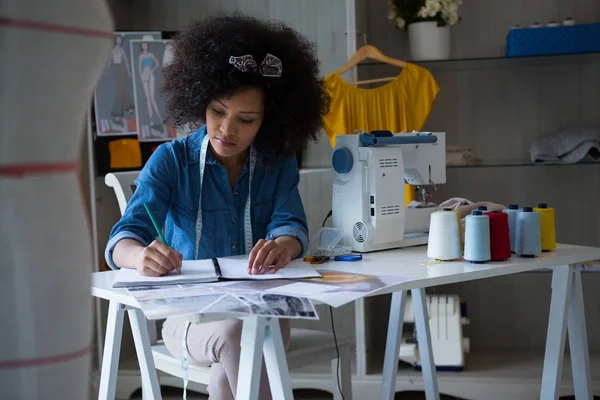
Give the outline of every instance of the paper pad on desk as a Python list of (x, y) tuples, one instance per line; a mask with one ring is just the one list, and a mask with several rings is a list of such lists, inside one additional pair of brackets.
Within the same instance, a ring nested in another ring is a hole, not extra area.
[(212, 259), (194, 260), (185, 260), (182, 265), (181, 274), (174, 272), (162, 277), (151, 277), (140, 275), (137, 270), (122, 268), (113, 282), (113, 287), (152, 286), (216, 282), (220, 280), (261, 280), (317, 278), (322, 276), (301, 259), (294, 260), (275, 273), (269, 273), (258, 275), (251, 275), (247, 273), (248, 257), (224, 257), (218, 259), (220, 274), (216, 270)]

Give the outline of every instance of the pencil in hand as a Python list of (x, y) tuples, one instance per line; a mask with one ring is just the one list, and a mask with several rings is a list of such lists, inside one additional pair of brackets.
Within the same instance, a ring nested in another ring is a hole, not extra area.
[[(162, 233), (162, 232), (149, 207), (146, 203), (143, 203), (147, 213), (148, 214), (153, 225), (162, 243), (170, 247), (166, 239)], [(181, 274), (181, 266), (178, 270), (179, 274)]]

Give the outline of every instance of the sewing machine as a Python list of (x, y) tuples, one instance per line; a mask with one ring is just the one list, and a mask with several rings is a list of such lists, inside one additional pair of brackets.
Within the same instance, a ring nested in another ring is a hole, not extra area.
[[(435, 369), (458, 371), (463, 370), (465, 362), (465, 353), (469, 353), (469, 338), (463, 337), (462, 326), (469, 323), (469, 321), (457, 295), (427, 295), (428, 312), (430, 319), (430, 328)], [(399, 359), (420, 368), (420, 359), (417, 341), (413, 334), (404, 335), (400, 346)], [(407, 296), (404, 318), (404, 323), (414, 323), (414, 317), (411, 297)]]
[[(354, 252), (365, 252), (427, 244), (430, 216), (437, 208), (429, 206), (429, 187), (446, 182), (445, 144), (445, 133), (432, 133), (418, 132), (393, 134), (388, 131), (376, 131), (366, 134), (338, 135), (332, 157), (334, 174), (332, 209), (332, 222), (334, 228), (341, 229), (344, 233), (344, 244), (351, 247)], [(417, 207), (404, 207), (404, 182), (415, 186), (420, 198)]]

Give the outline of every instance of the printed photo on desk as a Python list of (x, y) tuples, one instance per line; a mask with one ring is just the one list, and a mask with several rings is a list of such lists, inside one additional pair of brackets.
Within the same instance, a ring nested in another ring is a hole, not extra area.
[(211, 304), (201, 311), (207, 313), (238, 313), (244, 315), (250, 314), (260, 316), (267, 316), (275, 318), (309, 319), (314, 320), (320, 319), (312, 302), (306, 298), (292, 296), (273, 293), (248, 292), (236, 294), (228, 293)]
[(130, 51), (130, 41), (143, 38), (152, 40), (161, 38), (161, 32), (115, 32), (114, 41), (103, 72), (94, 92), (94, 106), (97, 136), (112, 136), (133, 135), (137, 134), (133, 80), (134, 68)]
[(136, 299), (140, 307), (148, 319), (159, 319), (171, 316), (198, 312), (209, 313), (217, 313), (222, 312), (278, 317), (308, 319), (319, 319), (318, 314), (311, 301), (305, 298), (274, 293), (260, 293), (229, 288), (236, 283), (229, 281), (204, 284), (149, 285), (128, 288), (129, 293)]
[[(150, 320), (162, 319), (167, 317), (193, 313), (197, 313), (202, 312), (207, 307), (226, 295), (222, 293), (206, 293), (199, 295), (187, 295), (176, 297), (153, 297), (143, 300), (138, 300), (139, 305), (146, 318)], [(131, 294), (135, 293), (130, 291)]]
[(135, 111), (137, 123), (138, 141), (162, 141), (174, 139), (185, 135), (190, 132), (184, 130), (177, 132), (173, 123), (169, 122), (166, 117), (164, 97), (160, 89), (163, 84), (163, 78), (164, 68), (168, 66), (172, 59), (171, 40), (143, 39), (130, 40), (130, 47), (133, 69), (133, 89), (136, 107)]

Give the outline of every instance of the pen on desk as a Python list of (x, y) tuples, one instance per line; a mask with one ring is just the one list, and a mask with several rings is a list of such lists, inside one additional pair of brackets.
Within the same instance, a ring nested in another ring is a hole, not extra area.
[[(147, 213), (148, 214), (155, 229), (162, 243), (168, 246), (170, 246), (169, 245), (166, 239), (163, 235), (160, 228), (157, 223), (149, 207), (146, 203), (143, 203)], [(178, 273), (181, 273), (181, 269), (179, 269)]]

